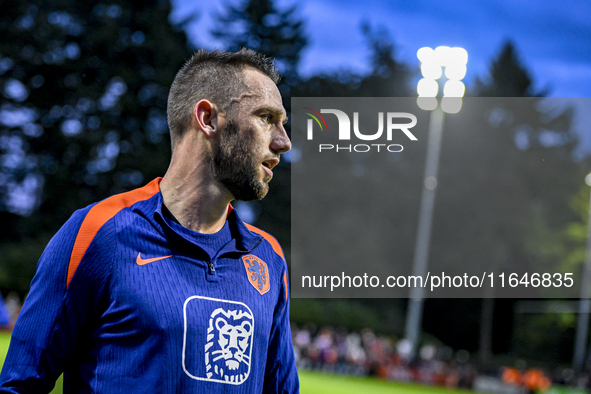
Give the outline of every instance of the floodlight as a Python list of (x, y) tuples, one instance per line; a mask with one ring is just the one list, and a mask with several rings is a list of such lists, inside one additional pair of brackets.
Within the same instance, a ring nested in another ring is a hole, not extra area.
[(435, 80), (441, 78), (442, 74), (442, 67), (436, 63), (432, 62), (429, 63), (425, 62), (421, 64), (421, 71), (424, 78), (429, 79)]
[[(420, 48), (417, 52), (417, 56), (421, 63), (421, 70), (423, 77), (418, 83), (417, 88), (418, 95), (420, 100), (417, 100), (418, 105), (421, 109), (428, 110), (432, 110), (436, 108), (438, 103), (436, 98), (439, 93), (439, 85), (438, 81), (444, 74), (447, 80), (444, 85), (443, 90), (443, 98), (460, 98), (464, 96), (466, 88), (464, 84), (460, 81), (465, 78), (467, 71), (468, 52), (460, 47), (439, 46), (434, 49), (427, 47)], [(461, 100), (447, 100), (444, 111), (448, 113), (456, 113), (462, 108)], [(442, 100), (442, 110), (444, 100)]]
[(420, 109), (427, 111), (431, 111), (436, 109), (438, 104), (437, 98), (435, 97), (418, 97), (417, 100), (417, 104)]
[(445, 76), (450, 80), (455, 80), (459, 81), (463, 79), (466, 75), (467, 69), (466, 65), (461, 65), (463, 64), (455, 63), (457, 64), (452, 64), (447, 66), (445, 69)]
[(460, 81), (453, 80), (449, 80), (445, 83), (443, 91), (444, 97), (463, 97), (465, 92), (465, 85)]
[(451, 114), (455, 114), (459, 113), (462, 107), (462, 105), (463, 101), (461, 97), (443, 97), (441, 101), (441, 109), (446, 113)]
[(466, 65), (468, 60), (468, 55), (467, 51), (463, 48), (459, 47), (454, 47), (450, 49), (450, 59), (451, 57), (453, 63)]
[(419, 97), (436, 97), (439, 90), (439, 86), (436, 80), (423, 78), (419, 81), (417, 86), (417, 90)]
[(432, 48), (428, 47), (422, 47), (424, 48), (420, 48), (417, 52), (417, 56), (420, 62), (425, 63), (433, 63), (434, 61), (434, 51)]
[(452, 62), (459, 64), (468, 64), (468, 52), (463, 48), (458, 47), (454, 47), (450, 49), (450, 50)]
[(435, 56), (435, 57), (440, 65), (444, 66), (448, 65), (451, 61), (451, 54), (452, 56), (451, 48), (447, 46), (439, 46), (434, 50)]

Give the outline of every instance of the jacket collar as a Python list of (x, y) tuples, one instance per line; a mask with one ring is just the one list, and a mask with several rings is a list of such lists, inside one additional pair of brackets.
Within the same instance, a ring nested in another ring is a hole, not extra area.
[[(151, 198), (138, 204), (134, 208), (152, 224), (163, 236), (167, 238), (171, 237), (178, 241), (185, 242), (196, 246), (200, 246), (190, 237), (191, 230), (185, 231), (181, 234), (171, 227), (164, 218), (162, 210), (163, 198), (160, 191)], [(235, 241), (235, 251), (248, 253), (255, 249), (263, 240), (262, 236), (255, 233), (251, 232), (240, 218), (237, 212), (230, 203), (228, 209), (227, 220), (229, 223), (232, 237)], [(162, 178), (157, 178), (158, 183)]]

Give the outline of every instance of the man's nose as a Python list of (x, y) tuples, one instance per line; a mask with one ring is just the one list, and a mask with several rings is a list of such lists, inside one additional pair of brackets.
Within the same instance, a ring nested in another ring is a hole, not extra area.
[(287, 152), (291, 149), (291, 142), (283, 125), (284, 124), (279, 124), (276, 131), (273, 136), (273, 140), (271, 142), (271, 150), (276, 153), (281, 154)]

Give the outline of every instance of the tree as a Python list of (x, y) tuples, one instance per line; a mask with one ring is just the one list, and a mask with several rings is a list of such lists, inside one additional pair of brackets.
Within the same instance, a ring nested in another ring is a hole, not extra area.
[(411, 67), (396, 58), (396, 45), (383, 26), (372, 27), (370, 23), (365, 21), (360, 26), (365, 42), (370, 53), (368, 59), (372, 71), (367, 74), (362, 74), (345, 69), (338, 69), (330, 73), (315, 75), (293, 87), (293, 95), (297, 97), (313, 96), (318, 97), (412, 97), (414, 93), (410, 85), (415, 72)]
[[(166, 122), (166, 104), (168, 88), (178, 68), (190, 53), (185, 34), (172, 26), (167, 18), (172, 8), (168, 2), (155, 0), (146, 1), (82, 2), (71, 0), (36, 0), (24, 3), (13, 0), (6, 0), (0, 18), (0, 33), (3, 39), (0, 45), (0, 83), (5, 99), (0, 110), (0, 219), (8, 225), (1, 228), (4, 256), (11, 256), (9, 265), (3, 264), (0, 286), (14, 286), (24, 293), (28, 287), (28, 281), (11, 282), (12, 278), (32, 278), (36, 262), (31, 256), (38, 256), (47, 240), (75, 210), (115, 193), (134, 188), (163, 173), (168, 163), (170, 150)], [(17, 249), (27, 249), (27, 245), (36, 249), (34, 253), (23, 253)]]
[(301, 52), (307, 43), (307, 39), (304, 35), (303, 27), (303, 21), (297, 18), (295, 6), (285, 10), (278, 10), (272, 0), (242, 0), (237, 4), (228, 3), (226, 14), (218, 15), (218, 26), (212, 30), (212, 34), (223, 42), (227, 50), (235, 51), (243, 47), (250, 48), (275, 59), (283, 78), (279, 86), (284, 97), (290, 93), (284, 87), (290, 87), (299, 81), (299, 75), (297, 69), (300, 59)]
[(360, 81), (359, 87), (360, 95), (364, 92), (371, 93), (371, 96), (398, 97), (412, 97), (413, 93), (413, 89), (409, 86), (413, 73), (408, 65), (396, 60), (395, 44), (389, 36), (386, 29), (382, 26), (374, 28), (366, 21), (361, 24), (361, 29), (370, 50), (370, 56), (372, 68), (372, 72)]
[(503, 45), (497, 58), (493, 60), (489, 68), (489, 75), (487, 79), (477, 79), (475, 85), (475, 95), (481, 97), (525, 97), (544, 96), (545, 92), (534, 92), (530, 74), (523, 66), (517, 54), (517, 51), (513, 42), (508, 39)]
[[(567, 204), (575, 215), (576, 219), (557, 228), (548, 222), (546, 217), (539, 215), (534, 218), (526, 245), (530, 254), (539, 267), (548, 267), (547, 272), (566, 273), (573, 273), (575, 278), (582, 278), (588, 226), (589, 200), (589, 189), (588, 185), (583, 185)], [(519, 347), (523, 356), (539, 359), (547, 359), (551, 357), (553, 361), (560, 360), (566, 364), (572, 360), (575, 341), (575, 334), (578, 316), (575, 310), (565, 310), (560, 304), (560, 300), (550, 300), (546, 302), (547, 311), (554, 305), (553, 313), (529, 313), (518, 316), (519, 324), (515, 329), (515, 346)], [(589, 168), (589, 159), (586, 158), (584, 167)], [(579, 296), (578, 288), (574, 295)]]

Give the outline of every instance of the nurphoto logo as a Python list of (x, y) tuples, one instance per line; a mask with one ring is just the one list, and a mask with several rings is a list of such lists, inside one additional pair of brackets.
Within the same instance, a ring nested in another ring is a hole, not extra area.
[[(375, 141), (381, 138), (385, 128), (386, 134), (386, 141), (392, 141), (395, 133), (401, 132), (412, 141), (417, 141), (415, 135), (409, 130), (417, 124), (417, 120), (416, 116), (410, 113), (402, 112), (378, 112), (378, 130), (373, 133), (368, 133), (360, 131), (359, 122), (359, 112), (353, 112), (353, 130), (354, 138), (363, 141)], [(314, 136), (314, 124), (316, 123), (321, 131), (329, 131), (327, 123), (322, 114), (331, 114), (335, 115), (338, 122), (338, 141), (351, 141), (352, 138), (350, 117), (345, 112), (338, 109), (320, 109), (320, 112), (308, 107), (303, 108), (311, 112), (305, 112), (311, 118), (307, 120), (307, 140), (313, 140)], [(352, 144), (329, 144), (323, 143), (319, 145), (319, 152), (328, 151), (334, 151), (363, 152), (376, 151), (401, 152), (404, 147), (400, 144), (372, 143)]]

